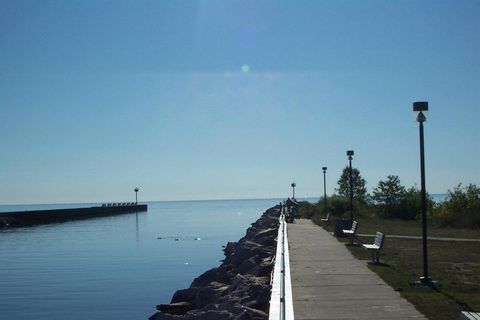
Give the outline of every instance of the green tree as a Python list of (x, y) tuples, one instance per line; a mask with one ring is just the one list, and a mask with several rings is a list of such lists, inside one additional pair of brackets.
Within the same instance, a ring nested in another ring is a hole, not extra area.
[[(359, 170), (355, 168), (352, 168), (353, 193), (353, 198), (358, 201), (362, 203), (367, 203), (367, 196), (366, 181), (362, 178)], [(339, 194), (346, 197), (350, 197), (350, 185), (349, 180), (350, 182), (349, 176), (350, 170), (347, 165), (343, 170), (340, 178), (337, 183), (338, 187), (336, 190)]]
[(392, 175), (388, 175), (386, 181), (380, 180), (377, 186), (373, 191), (373, 199), (376, 203), (387, 206), (396, 206), (400, 204), (404, 198), (406, 192), (405, 187), (401, 185), (399, 177)]
[(396, 216), (401, 209), (400, 206), (405, 199), (406, 195), (405, 187), (401, 185), (399, 177), (393, 175), (389, 175), (386, 180), (380, 180), (378, 184), (374, 189), (372, 198), (375, 202), (381, 208), (383, 216), (389, 217)]

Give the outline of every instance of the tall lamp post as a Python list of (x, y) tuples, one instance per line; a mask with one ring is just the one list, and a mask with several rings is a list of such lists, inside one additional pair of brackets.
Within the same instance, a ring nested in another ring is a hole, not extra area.
[(428, 258), (427, 235), (427, 228), (426, 217), (427, 205), (426, 198), (425, 175), (424, 143), (424, 127), (423, 123), (426, 121), (426, 117), (422, 111), (428, 111), (428, 102), (423, 101), (421, 102), (413, 102), (413, 112), (419, 112), (416, 119), (419, 124), (420, 155), (421, 191), (421, 202), (422, 224), (422, 233), (423, 255), (423, 277), (420, 277), (420, 283), (424, 285), (431, 285), (434, 283), (428, 273)]
[(139, 188), (137, 187), (133, 190), (135, 191), (135, 195), (136, 199), (135, 204), (136, 206), (138, 203), (138, 194)]
[(293, 190), (293, 199), (295, 199), (295, 190), (296, 184), (297, 183), (293, 182), (292, 181), (291, 186)]
[(352, 165), (352, 161), (354, 153), (354, 151), (352, 150), (348, 150), (347, 153), (348, 158), (349, 162), (349, 179), (350, 195), (349, 193), (350, 199), (350, 219), (352, 223), (353, 221), (353, 182)]
[(324, 204), (325, 214), (327, 210), (327, 205), (326, 188), (326, 175), (327, 167), (322, 167), (323, 174), (324, 180)]

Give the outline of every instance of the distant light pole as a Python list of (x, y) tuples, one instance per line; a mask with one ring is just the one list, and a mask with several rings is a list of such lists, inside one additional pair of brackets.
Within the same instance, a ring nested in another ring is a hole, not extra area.
[(327, 205), (326, 188), (326, 175), (327, 167), (322, 167), (324, 179), (324, 204), (325, 212), (326, 214), (327, 209)]
[(135, 205), (139, 204), (138, 203), (138, 193), (139, 189), (137, 186), (134, 190), (135, 192), (136, 200)]
[(350, 201), (350, 219), (352, 223), (353, 221), (353, 180), (352, 165), (352, 161), (354, 153), (354, 151), (352, 150), (348, 150), (347, 153), (348, 158), (349, 162), (349, 173)]
[(428, 273), (428, 258), (427, 235), (427, 228), (426, 217), (427, 205), (426, 198), (425, 175), (424, 143), (424, 127), (423, 123), (426, 121), (426, 117), (422, 111), (428, 111), (428, 102), (422, 101), (424, 102), (413, 102), (413, 112), (419, 112), (416, 120), (419, 122), (420, 157), (421, 185), (421, 202), (422, 224), (422, 231), (423, 253), (423, 277), (420, 277), (420, 283), (424, 285), (432, 285), (433, 283), (431, 278)]
[(293, 199), (295, 199), (295, 190), (296, 184), (297, 183), (293, 182), (292, 181), (291, 186), (293, 190)]

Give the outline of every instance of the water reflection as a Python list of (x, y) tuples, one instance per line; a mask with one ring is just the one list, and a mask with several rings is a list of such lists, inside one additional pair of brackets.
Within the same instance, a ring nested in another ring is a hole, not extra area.
[(139, 234), (138, 219), (138, 212), (135, 213), (136, 219), (136, 238), (137, 244), (138, 246)]
[[(279, 202), (279, 200), (239, 200), (231, 201), (149, 202), (149, 211), (116, 216), (0, 231), (0, 255), (2, 259), (0, 266), (0, 314), (2, 319), (14, 320), (32, 318), (55, 320), (60, 319), (145, 319), (154, 312), (152, 306), (169, 300), (176, 289), (187, 287), (194, 278), (203, 272), (219, 264), (218, 260), (223, 258), (221, 247), (228, 241), (236, 241), (245, 234), (245, 230), (267, 208)], [(158, 240), (158, 236), (172, 235), (178, 237), (180, 241), (170, 239)], [(199, 237), (202, 241), (193, 241)]]

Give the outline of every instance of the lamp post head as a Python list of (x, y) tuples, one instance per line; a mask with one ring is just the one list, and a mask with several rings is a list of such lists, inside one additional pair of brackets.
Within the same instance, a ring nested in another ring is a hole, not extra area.
[(294, 181), (292, 184), (291, 182), (291, 187), (294, 188), (295, 188), (296, 184)]
[(354, 151), (352, 150), (348, 150), (347, 153), (348, 159), (350, 160), (354, 159), (351, 157), (354, 155)]
[(419, 113), (416, 120), (418, 121), (416, 122), (422, 123), (426, 121), (426, 117), (423, 112), (426, 111), (428, 111), (428, 102), (424, 101), (419, 101), (421, 102), (414, 102), (413, 105), (413, 111), (415, 112), (419, 112)]
[(327, 167), (322, 167), (323, 173), (326, 173), (327, 169)]
[(418, 121), (416, 122), (422, 123), (426, 121), (426, 117), (422, 111), (420, 111), (418, 115), (416, 120)]
[(418, 102), (413, 102), (413, 111), (416, 112), (428, 111), (428, 102), (424, 101), (420, 101)]
[(139, 190), (139, 188), (137, 187), (133, 190), (136, 192), (140, 191)]

